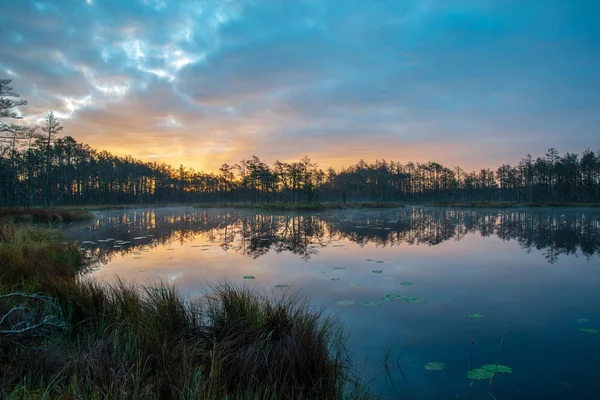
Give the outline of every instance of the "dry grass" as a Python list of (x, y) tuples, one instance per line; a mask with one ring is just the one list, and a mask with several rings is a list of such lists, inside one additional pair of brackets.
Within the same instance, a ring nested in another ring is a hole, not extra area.
[[(278, 399), (282, 398), (317, 399), (364, 398), (365, 392), (352, 376), (346, 361), (345, 336), (338, 322), (310, 306), (306, 298), (299, 295), (274, 297), (222, 282), (215, 284), (203, 299), (185, 299), (171, 286), (147, 287), (120, 281), (109, 286), (80, 276), (79, 271), (86, 261), (74, 246), (59, 244), (63, 239), (54, 231), (26, 226), (4, 225), (0, 230), (0, 317), (9, 315), (0, 325), (0, 398), (16, 399), (66, 398), (115, 399)], [(34, 327), (19, 334), (9, 333), (15, 327)], [(45, 319), (51, 323), (38, 330), (36, 323)], [(17, 292), (24, 295), (5, 296)]]

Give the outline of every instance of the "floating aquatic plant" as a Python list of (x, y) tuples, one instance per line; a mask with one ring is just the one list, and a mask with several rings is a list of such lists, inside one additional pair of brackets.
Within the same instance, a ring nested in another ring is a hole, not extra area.
[(588, 328), (580, 328), (579, 330), (586, 333), (593, 334), (600, 334), (600, 330), (596, 329)]
[(335, 303), (336, 304), (341, 306), (345, 306), (354, 304), (354, 301), (350, 300), (342, 300)]
[(496, 374), (509, 374), (513, 372), (512, 368), (504, 365), (492, 364), (486, 364), (479, 368), (477, 368), (467, 372), (467, 378), (474, 380), (481, 380), (490, 379)]
[(418, 304), (422, 304), (426, 303), (426, 300), (416, 298), (412, 296), (402, 296), (402, 298), (405, 302), (410, 303)]
[(366, 259), (367, 262), (371, 262), (375, 260), (368, 258), (370, 259)]
[(494, 372), (482, 368), (478, 368), (467, 372), (467, 376), (469, 379), (476, 380), (481, 380), (490, 379), (494, 376)]
[(423, 367), (427, 370), (434, 371), (439, 371), (443, 370), (447, 368), (447, 365), (443, 362), (429, 362)]
[(331, 278), (332, 281), (338, 281), (341, 279), (337, 278)]
[(276, 287), (274, 288), (287, 288), (291, 286), (287, 284), (278, 284), (274, 286)]
[(380, 302), (374, 301), (369, 301), (364, 303), (364, 306), (369, 307), (375, 307), (380, 305)]
[(384, 262), (382, 261), (378, 260), (380, 261), (375, 261), (375, 263), (379, 263), (380, 264)]
[(407, 286), (413, 285), (412, 284), (412, 283), (408, 281), (404, 281), (400, 283), (400, 285)]
[(343, 270), (347, 268), (345, 267), (335, 267), (332, 269), (337, 270)]
[(477, 313), (472, 313), (474, 314), (470, 314), (469, 313), (468, 318), (475, 319), (480, 319), (484, 317), (484, 315)]
[(242, 277), (245, 279), (246, 279), (250, 280), (255, 279), (255, 276), (249, 275), (245, 276)]
[(494, 373), (494, 374), (499, 373), (504, 374), (508, 374), (513, 372), (512, 368), (504, 365), (490, 364), (486, 364), (481, 367), (481, 368)]
[(384, 271), (380, 270), (372, 270), (373, 273), (378, 274), (380, 274)]

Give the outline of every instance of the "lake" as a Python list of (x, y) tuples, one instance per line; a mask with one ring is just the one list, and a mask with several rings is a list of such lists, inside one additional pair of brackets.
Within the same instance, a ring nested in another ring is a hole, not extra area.
[(374, 391), (384, 398), (447, 399), (600, 399), (600, 209), (463, 209), (411, 207), (381, 210), (324, 212), (317, 214), (256, 213), (248, 210), (175, 208), (96, 211), (92, 222), (67, 226), (63, 229), (91, 257), (101, 260), (90, 274), (103, 281), (112, 281), (117, 278), (151, 284), (160, 280), (174, 283), (185, 295), (196, 296), (207, 292), (207, 284), (225, 278), (240, 285), (249, 285), (276, 295), (285, 291), (303, 291), (314, 305), (326, 305), (328, 313), (337, 314), (349, 333), (349, 348), (356, 368)]

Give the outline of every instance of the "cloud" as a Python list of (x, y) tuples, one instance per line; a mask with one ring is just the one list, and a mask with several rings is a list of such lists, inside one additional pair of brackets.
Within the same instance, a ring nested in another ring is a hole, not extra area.
[(52, 109), (64, 117), (65, 133), (109, 151), (216, 170), (221, 162), (234, 162), (255, 154), (269, 162), (311, 155), (324, 165), (379, 158), (423, 161), (432, 160), (474, 168), (516, 161), (525, 153), (541, 154), (549, 147), (575, 152), (600, 147), (596, 132), (600, 113), (600, 47), (600, 29), (593, 16), (600, 12), (598, 2), (550, 0), (542, 4), (512, 0), (428, 0), (392, 1), (258, 0), (104, 1), (63, 0), (48, 2), (8, 2), (0, 16), (0, 72), (15, 80), (12, 85), (31, 104), (22, 110), (33, 121)]

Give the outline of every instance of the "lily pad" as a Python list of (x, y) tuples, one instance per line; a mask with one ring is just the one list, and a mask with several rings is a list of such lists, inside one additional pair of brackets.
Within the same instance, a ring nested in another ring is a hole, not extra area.
[(400, 283), (400, 285), (407, 286), (413, 285), (412, 284), (412, 283), (408, 281), (404, 281)]
[(255, 279), (255, 276), (247, 275), (248, 276), (243, 276), (244, 279), (250, 280)]
[(469, 313), (468, 318), (473, 319), (480, 319), (484, 317), (484, 315), (477, 313), (472, 313), (474, 314), (470, 314)]
[(375, 307), (380, 305), (380, 302), (374, 301), (369, 301), (364, 303), (364, 306), (369, 307)]
[(274, 286), (276, 287), (274, 288), (288, 288), (291, 286), (287, 284), (278, 284)]
[(372, 259), (366, 259), (367, 262), (371, 262), (375, 260)]
[(586, 333), (593, 334), (600, 334), (600, 330), (596, 329), (588, 328), (580, 328), (579, 330)]
[(513, 372), (512, 368), (504, 365), (490, 364), (486, 364), (480, 368), (491, 372), (494, 373), (508, 374)]
[(490, 379), (494, 376), (494, 372), (482, 368), (478, 368), (467, 372), (467, 376), (469, 379), (476, 380), (481, 380)]
[(405, 302), (409, 303), (418, 304), (422, 304), (426, 303), (426, 300), (419, 299), (412, 296), (402, 296), (402, 298)]
[(336, 305), (345, 306), (351, 305), (355, 303), (354, 301), (350, 300), (342, 300), (335, 303)]
[(380, 270), (372, 270), (373, 273), (378, 274), (380, 274), (384, 271)]
[(347, 268), (345, 267), (335, 267), (332, 269), (337, 270), (343, 270)]
[(375, 261), (375, 263), (381, 264), (385, 262), (382, 261)]
[(401, 296), (397, 294), (391, 293), (392, 294), (387, 294), (386, 293), (385, 298), (393, 300), (401, 298), (403, 296)]
[(341, 279), (337, 278), (331, 278), (332, 281), (338, 281)]
[(447, 365), (443, 362), (429, 362), (423, 367), (427, 370), (434, 371), (438, 371), (443, 370), (447, 368)]

